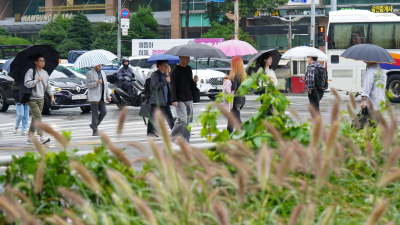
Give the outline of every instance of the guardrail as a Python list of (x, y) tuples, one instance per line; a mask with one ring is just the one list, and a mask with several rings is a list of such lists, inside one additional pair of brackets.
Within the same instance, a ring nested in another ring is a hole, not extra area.
[[(24, 156), (22, 155), (6, 155), (4, 156), (0, 156), (0, 166), (8, 166), (13, 160), (13, 156), (17, 157)], [(214, 143), (202, 143), (200, 144), (191, 144), (190, 146), (201, 150), (208, 149), (212, 149), (216, 147), (216, 144)], [(75, 153), (78, 156), (83, 156), (87, 154), (94, 152), (92, 151), (79, 151)], [(174, 146), (171, 148), (175, 151), (181, 151), (181, 149), (179, 145), (175, 146)]]

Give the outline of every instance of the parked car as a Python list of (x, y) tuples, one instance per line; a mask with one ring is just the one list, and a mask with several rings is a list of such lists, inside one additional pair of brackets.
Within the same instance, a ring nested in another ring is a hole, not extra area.
[[(106, 73), (104, 74), (112, 73), (118, 71), (119, 67), (118, 62), (115, 60), (112, 61), (112, 62), (105, 64), (102, 65), (102, 70)], [(72, 63), (73, 64), (77, 59), (78, 58), (85, 53), (89, 51), (86, 50), (72, 50), (69, 52), (68, 59), (68, 63)]]
[[(45, 101), (43, 109), (42, 114), (47, 114), (52, 110), (56, 110), (64, 108), (68, 108), (79, 107), (84, 112), (90, 112), (90, 105), (87, 99), (87, 93), (86, 80), (72, 72), (66, 68), (62, 66), (58, 66), (50, 75), (50, 84), (52, 88), (55, 99), (55, 104), (52, 106), (50, 97), (46, 91), (44, 99)], [(0, 112), (6, 112), (10, 105), (14, 105), (15, 103), (12, 97), (12, 91), (11, 86), (13, 82), (13, 78), (7, 75), (0, 75)]]
[(154, 64), (150, 63), (147, 63), (147, 59), (148, 60), (150, 56), (133, 56), (129, 57), (129, 63), (132, 68), (141, 75), (145, 77)]
[(197, 63), (207, 69), (210, 69), (222, 72), (228, 76), (231, 70), (231, 63), (232, 59), (211, 58), (208, 61), (208, 58), (198, 58), (197, 61)]

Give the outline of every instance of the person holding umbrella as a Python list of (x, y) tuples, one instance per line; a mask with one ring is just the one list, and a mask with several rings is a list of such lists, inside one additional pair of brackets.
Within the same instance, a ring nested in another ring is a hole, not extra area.
[[(273, 62), (273, 58), (271, 54), (268, 52), (267, 52), (262, 55), (260, 65), (261, 65), (258, 71), (258, 73), (261, 73), (265, 75), (269, 78), (269, 82), (275, 87), (279, 86), (278, 85), (278, 80), (275, 73), (272, 69), (271, 66)], [(260, 94), (265, 93), (265, 89), (267, 86), (267, 84), (264, 84), (261, 80), (260, 83), (261, 88), (260, 88), (256, 91)], [(273, 114), (272, 115), (273, 108), (271, 104), (268, 109), (268, 111), (266, 111), (266, 115), (268, 116), (272, 116)], [(261, 104), (263, 104), (263, 102), (261, 99)]]
[(52, 105), (55, 102), (53, 92), (49, 82), (49, 76), (46, 70), (42, 69), (45, 67), (45, 60), (44, 55), (38, 54), (34, 56), (34, 60), (35, 68), (29, 69), (26, 73), (24, 81), (24, 87), (32, 89), (32, 94), (29, 99), (28, 104), (31, 110), (32, 114), (32, 118), (29, 131), (29, 136), (30, 136), (27, 140), (27, 144), (34, 144), (31, 138), (36, 130), (38, 135), (40, 136), (39, 142), (43, 144), (50, 142), (50, 138), (44, 137), (43, 131), (40, 129), (36, 129), (35, 122), (38, 121), (42, 121), (42, 113), (44, 101), (44, 97), (45, 91), (50, 95)]
[[(367, 69), (364, 76), (363, 85), (363, 90), (361, 95), (362, 99), (361, 106), (361, 110), (367, 107), (371, 109), (377, 110), (381, 110), (381, 102), (384, 102), (386, 96), (385, 89), (387, 80), (387, 76), (385, 71), (381, 68), (379, 64), (375, 62), (366, 62)], [(367, 101), (368, 97), (371, 101), (372, 105)]]
[(109, 103), (111, 101), (111, 97), (109, 92), (108, 83), (105, 74), (101, 69), (101, 63), (100, 65), (96, 65), (93, 69), (86, 74), (86, 82), (88, 90), (88, 101), (90, 102), (92, 114), (92, 122), (89, 126), (93, 131), (93, 136), (98, 136), (98, 127), (106, 115), (107, 114), (106, 105), (106, 99)]

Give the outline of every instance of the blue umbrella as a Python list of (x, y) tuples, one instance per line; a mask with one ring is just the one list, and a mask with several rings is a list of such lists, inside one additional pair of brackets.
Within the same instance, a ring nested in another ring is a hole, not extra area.
[(180, 61), (179, 57), (177, 56), (170, 55), (166, 54), (155, 54), (157, 55), (152, 55), (147, 61), (147, 63), (155, 63), (159, 60), (168, 60), (168, 63), (171, 64), (179, 63)]
[(10, 66), (12, 62), (14, 59), (13, 57), (12, 59), (10, 59), (3, 64), (1, 68), (2, 69), (6, 71), (10, 71)]

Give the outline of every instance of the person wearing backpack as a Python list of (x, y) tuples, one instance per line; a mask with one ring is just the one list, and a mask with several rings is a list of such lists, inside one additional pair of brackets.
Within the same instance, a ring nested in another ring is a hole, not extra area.
[(307, 71), (305, 75), (306, 89), (308, 93), (309, 102), (316, 110), (318, 112), (320, 111), (319, 107), (319, 103), (322, 98), (324, 94), (324, 92), (328, 87), (327, 71), (326, 70), (321, 64), (317, 62), (318, 58), (318, 57), (311, 55), (307, 57), (307, 63), (308, 61)]
[[(243, 61), (242, 58), (237, 56), (232, 59), (231, 67), (231, 71), (228, 79), (231, 81), (231, 87), (230, 91), (233, 93), (237, 91), (239, 88), (241, 84), (247, 77), (244, 67)], [(242, 123), (240, 115), (240, 111), (243, 107), (245, 104), (246, 98), (243, 96), (238, 95), (240, 94), (235, 94), (233, 99), (233, 103), (231, 107), (231, 114), (237, 119), (240, 124)], [(231, 133), (232, 133), (234, 128), (233, 124), (230, 124), (228, 121), (227, 130)]]
[(12, 84), (12, 89), (13, 91), (12, 96), (15, 102), (17, 115), (16, 120), (13, 131), (14, 134), (17, 134), (17, 131), (22, 120), (22, 130), (21, 135), (28, 135), (28, 131), (29, 115), (29, 107), (27, 103), (24, 104), (20, 102), (19, 86), (20, 84), (14, 80)]
[(150, 116), (147, 128), (147, 137), (157, 137), (159, 136), (155, 133), (154, 122), (157, 119), (153, 117), (156, 110), (159, 109), (163, 114), (166, 118), (168, 124), (171, 130), (174, 126), (174, 120), (171, 111), (170, 106), (172, 103), (171, 93), (169, 88), (170, 76), (166, 74), (168, 67), (168, 60), (157, 60), (157, 66), (158, 70), (155, 71), (151, 76), (149, 82), (150, 82), (149, 87), (150, 95), (149, 100), (151, 105)]

